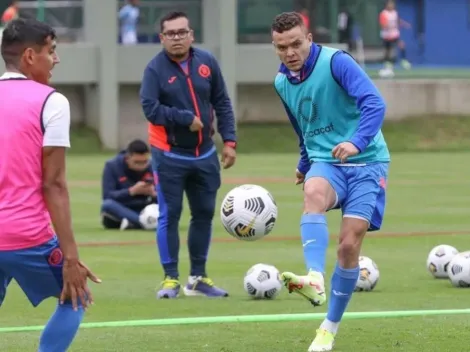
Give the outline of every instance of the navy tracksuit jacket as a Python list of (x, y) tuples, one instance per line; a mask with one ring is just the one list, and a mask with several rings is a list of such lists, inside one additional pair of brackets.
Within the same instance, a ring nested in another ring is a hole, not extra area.
[(155, 203), (156, 199), (148, 196), (137, 195), (132, 197), (129, 193), (129, 188), (135, 185), (137, 182), (142, 181), (154, 184), (153, 172), (150, 165), (144, 172), (137, 172), (128, 168), (125, 158), (126, 151), (122, 151), (105, 163), (102, 178), (102, 204), (101, 211), (109, 216), (103, 218), (104, 226), (110, 228), (119, 228), (122, 219), (126, 218), (136, 227), (140, 227), (138, 217), (141, 210), (150, 204)]
[[(213, 139), (214, 110), (217, 116), (217, 124), (218, 130), (225, 144), (236, 147), (235, 120), (232, 107), (218, 63), (211, 53), (200, 49), (191, 48), (189, 58), (185, 64), (174, 62), (164, 50), (156, 55), (149, 63), (144, 72), (140, 94), (140, 98), (143, 111), (149, 123), (149, 142), (152, 147), (152, 164), (154, 172), (158, 175), (157, 188), (157, 196), (159, 200), (160, 215), (157, 233), (157, 239), (161, 262), (167, 276), (178, 277), (178, 261), (179, 243), (178, 224), (182, 209), (183, 194), (186, 192), (192, 216), (188, 239), (191, 263), (191, 275), (205, 275), (205, 263), (211, 235), (211, 225), (215, 209), (216, 195), (220, 185), (220, 166)], [(205, 127), (200, 132), (191, 132), (189, 128), (195, 116), (201, 119)]]

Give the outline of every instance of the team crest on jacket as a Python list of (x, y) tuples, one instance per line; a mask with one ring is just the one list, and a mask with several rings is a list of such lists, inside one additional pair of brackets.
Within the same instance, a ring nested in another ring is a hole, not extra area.
[(210, 69), (207, 65), (203, 64), (201, 64), (198, 69), (198, 72), (200, 76), (204, 78), (208, 78), (211, 74), (211, 70)]

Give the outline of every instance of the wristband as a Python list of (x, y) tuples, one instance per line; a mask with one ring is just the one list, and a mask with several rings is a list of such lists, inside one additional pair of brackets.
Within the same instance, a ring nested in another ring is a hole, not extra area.
[(224, 142), (224, 145), (230, 147), (234, 149), (236, 149), (236, 142), (232, 141), (228, 141)]

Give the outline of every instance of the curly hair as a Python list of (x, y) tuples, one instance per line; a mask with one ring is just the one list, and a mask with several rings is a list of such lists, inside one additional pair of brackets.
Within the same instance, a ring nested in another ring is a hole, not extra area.
[(272, 32), (282, 33), (298, 26), (303, 26), (304, 24), (302, 17), (296, 12), (285, 12), (276, 16), (273, 21), (271, 27)]

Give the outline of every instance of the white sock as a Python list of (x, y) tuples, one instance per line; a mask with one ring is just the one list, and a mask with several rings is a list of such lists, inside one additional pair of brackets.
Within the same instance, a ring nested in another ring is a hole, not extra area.
[(332, 322), (327, 319), (325, 319), (322, 323), (320, 327), (321, 328), (326, 330), (334, 334), (336, 334), (338, 330), (339, 324), (339, 322), (337, 323)]

